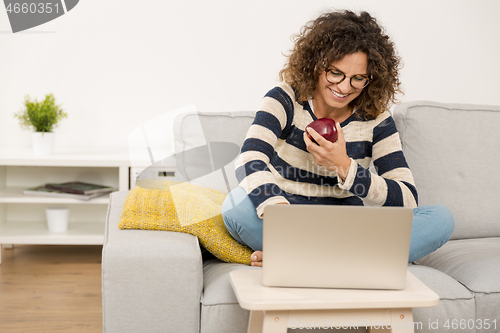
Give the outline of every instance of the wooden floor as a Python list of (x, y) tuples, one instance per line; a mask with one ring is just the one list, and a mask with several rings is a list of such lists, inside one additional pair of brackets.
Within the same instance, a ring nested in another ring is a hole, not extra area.
[(102, 246), (52, 246), (14, 245), (14, 249), (2, 249), (2, 263), (0, 267), (0, 332), (48, 332), (102, 332), (101, 273), (101, 256)]

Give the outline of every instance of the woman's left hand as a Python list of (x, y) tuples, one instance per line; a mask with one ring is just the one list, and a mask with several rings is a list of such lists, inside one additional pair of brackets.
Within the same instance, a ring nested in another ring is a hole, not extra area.
[(324, 138), (313, 129), (308, 128), (308, 132), (318, 144), (309, 139), (306, 132), (304, 132), (304, 140), (307, 149), (312, 155), (314, 160), (318, 165), (326, 167), (327, 169), (336, 172), (344, 181), (347, 176), (351, 161), (346, 152), (346, 144), (341, 126), (337, 121), (336, 125), (338, 136), (337, 140), (333, 143)]

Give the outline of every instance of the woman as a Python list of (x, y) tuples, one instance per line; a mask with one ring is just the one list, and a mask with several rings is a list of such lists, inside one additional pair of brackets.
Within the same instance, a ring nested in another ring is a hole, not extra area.
[[(417, 193), (412, 174), (405, 160), (394, 121), (388, 110), (400, 86), (399, 76), (400, 62), (393, 44), (374, 18), (364, 11), (358, 15), (350, 11), (325, 13), (304, 27), (295, 39), (295, 45), (284, 68), (279, 72), (282, 83), (266, 94), (249, 130), (236, 164), (236, 173), (240, 186), (231, 192), (223, 206), (223, 216), (227, 229), (236, 240), (254, 249), (251, 259), (254, 266), (262, 266), (262, 219), (265, 206), (277, 204), (299, 204), (401, 206), (414, 208), (409, 263), (434, 251), (448, 241), (454, 229), (454, 221), (450, 211), (442, 205), (417, 207)], [(305, 127), (313, 120), (326, 117), (337, 121), (338, 140), (332, 144), (313, 130), (308, 131), (314, 142), (305, 134)]]

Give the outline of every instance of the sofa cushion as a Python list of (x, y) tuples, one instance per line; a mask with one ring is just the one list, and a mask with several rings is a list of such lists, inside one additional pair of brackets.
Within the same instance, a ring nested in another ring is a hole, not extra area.
[(409, 265), (408, 270), (435, 292), (439, 295), (441, 300), (445, 299), (450, 300), (473, 300), (474, 296), (472, 292), (466, 288), (460, 283), (446, 274), (434, 268), (418, 264), (416, 265)]
[(208, 260), (204, 263), (204, 274), (203, 278), (204, 284), (204, 293), (201, 302), (204, 305), (231, 304), (238, 304), (238, 302), (231, 285), (229, 277), (229, 273), (234, 270), (247, 269), (260, 269), (262, 268), (238, 264), (228, 264), (216, 259)]
[[(241, 112), (235, 112), (185, 113), (176, 117), (174, 124), (174, 144), (175, 148), (177, 169), (176, 176), (179, 180), (185, 181), (189, 180), (192, 183), (200, 186), (212, 188), (227, 193), (239, 185), (235, 175), (235, 171), (234, 160), (241, 147), (246, 136), (247, 130), (253, 121), (255, 114), (253, 111), (243, 111)], [(227, 164), (224, 168), (218, 169), (207, 175), (193, 179), (193, 175), (197, 175), (203, 172), (206, 168), (206, 163), (205, 159), (199, 158), (190, 158), (191, 154), (179, 154), (197, 147), (201, 147), (214, 142), (232, 143), (236, 149), (235, 155), (231, 146), (228, 146), (227, 151), (228, 158), (231, 162)]]
[(475, 303), (474, 294), (454, 279), (447, 275), (433, 268), (419, 265), (409, 265), (407, 269), (440, 296), (440, 302), (436, 307), (413, 308), (413, 318), (415, 331), (422, 333), (430, 333), (437, 332), (436, 327), (440, 330), (446, 330), (446, 332), (463, 332), (459, 327), (456, 331), (451, 327), (448, 329), (443, 326), (448, 322), (452, 326), (453, 319), (466, 320), (475, 319)]
[(497, 167), (500, 163), (500, 132), (497, 128), (500, 124), (500, 107), (458, 104), (442, 104), (433, 102), (419, 101), (397, 105), (393, 113), (402, 143), (403, 150), (413, 174), (417, 188), (420, 205), (443, 204), (451, 210), (455, 218), (456, 226), (452, 239), (500, 236), (500, 207), (496, 193), (500, 187), (500, 177), (497, 177)]
[(500, 281), (498, 277), (500, 276), (500, 237), (487, 238), (450, 241), (441, 248), (420, 260), (417, 262), (435, 268), (451, 276), (470, 290), (475, 293), (475, 318), (483, 323), (497, 319), (497, 328), (486, 329), (484, 324), (482, 329), (478, 328), (475, 332), (496, 332), (500, 326), (498, 322), (498, 306), (500, 303)]
[(495, 237), (491, 238), (487, 238), (450, 241), (442, 247), (434, 252), (418, 261), (417, 263), (437, 269), (447, 274), (461, 283), (473, 292), (490, 293), (500, 293), (500, 237)]
[(239, 243), (231, 237), (224, 224), (221, 213), (223, 201), (227, 195), (211, 189), (199, 187), (188, 183), (175, 183), (158, 180), (141, 181), (135, 188), (130, 191), (125, 201), (119, 227), (125, 229), (161, 230), (188, 233), (198, 237), (202, 246), (218, 258), (227, 262), (250, 264), (251, 249)]
[(232, 270), (245, 269), (259, 269), (261, 268), (237, 264), (228, 264), (216, 259), (204, 261), (204, 292), (201, 301), (201, 333), (217, 333), (226, 332), (231, 333), (246, 332), (247, 330), (249, 315), (249, 311), (245, 310), (240, 307), (230, 283), (229, 274)]

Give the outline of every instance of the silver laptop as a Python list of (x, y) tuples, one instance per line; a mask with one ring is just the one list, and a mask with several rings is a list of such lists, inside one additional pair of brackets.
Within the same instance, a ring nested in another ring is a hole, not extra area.
[(263, 227), (263, 282), (264, 286), (285, 287), (348, 288), (361, 289), (403, 289), (405, 285), (413, 212), (411, 208), (395, 207), (333, 206), (314, 205), (274, 205), (265, 207)]

